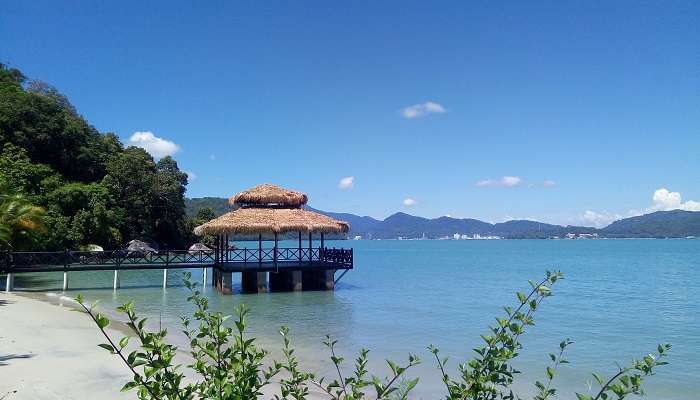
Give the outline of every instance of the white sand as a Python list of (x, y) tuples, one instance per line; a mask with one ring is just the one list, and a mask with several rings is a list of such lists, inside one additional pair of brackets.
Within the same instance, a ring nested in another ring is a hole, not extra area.
[[(47, 298), (40, 300), (26, 296), (0, 292), (0, 400), (39, 400), (136, 399), (135, 391), (120, 393), (120, 389), (131, 377), (129, 370), (119, 359), (97, 345), (106, 341), (97, 327), (86, 313), (72, 311), (78, 307), (70, 298), (37, 294)], [(107, 331), (115, 342), (126, 334), (126, 326), (113, 321)], [(269, 398), (280, 389), (276, 382), (263, 389), (264, 397)], [(184, 353), (180, 353), (175, 361), (187, 363), (192, 360)], [(310, 399), (324, 398), (312, 387)]]
[[(119, 393), (120, 388), (131, 378), (128, 369), (116, 358), (96, 345), (106, 342), (100, 332), (89, 317), (85, 314), (71, 311), (70, 301), (57, 299), (57, 305), (13, 294), (0, 293), (0, 399), (7, 393), (17, 391), (6, 396), (6, 400), (80, 399), (120, 399), (135, 398), (134, 393)], [(110, 331), (114, 338), (122, 338), (123, 333)]]

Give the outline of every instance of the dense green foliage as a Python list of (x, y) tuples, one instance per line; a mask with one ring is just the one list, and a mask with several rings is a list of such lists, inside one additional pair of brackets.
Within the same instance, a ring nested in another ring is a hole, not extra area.
[(28, 81), (19, 71), (0, 64), (0, 186), (3, 194), (16, 193), (47, 211), (42, 220), (47, 229), (22, 243), (23, 248), (54, 250), (96, 244), (106, 248), (117, 248), (133, 238), (147, 238), (169, 248), (181, 248), (194, 241), (191, 233), (192, 223), (186, 220), (184, 195), (188, 176), (179, 169), (174, 159), (167, 157), (157, 161), (143, 149), (132, 147), (125, 148), (113, 133), (101, 134), (81, 116), (65, 97), (54, 88), (42, 82)]
[[(245, 336), (247, 310), (242, 305), (238, 308), (232, 325), (222, 313), (210, 311), (207, 298), (203, 297), (185, 273), (185, 285), (192, 293), (188, 299), (196, 308), (193, 318), (182, 317), (184, 332), (189, 340), (192, 362), (186, 366), (173, 362), (178, 348), (166, 343), (166, 329), (150, 332), (145, 328), (146, 320), (137, 316), (133, 303), (126, 303), (118, 309), (127, 316), (127, 324), (139, 342), (138, 348), (127, 354), (130, 337), (125, 337), (116, 342), (104, 330), (111, 321), (85, 304), (81, 295), (76, 300), (93, 320), (109, 342), (99, 345), (120, 358), (133, 374), (133, 379), (125, 384), (122, 390), (135, 390), (141, 400), (170, 399), (198, 399), (237, 400), (263, 398), (263, 387), (276, 383), (274, 399), (308, 399), (312, 388), (321, 397), (333, 400), (386, 399), (406, 399), (419, 382), (418, 378), (406, 378), (407, 371), (420, 362), (417, 356), (411, 354), (404, 366), (387, 359), (390, 375), (384, 378), (371, 375), (367, 368), (369, 350), (362, 349), (350, 372), (346, 371), (343, 358), (335, 350), (336, 342), (327, 336), (324, 343), (330, 351), (330, 358), (338, 377), (330, 380), (302, 370), (296, 358), (287, 328), (281, 327), (283, 361), (267, 360), (268, 352), (258, 346), (255, 339)], [(519, 398), (511, 389), (518, 372), (511, 363), (523, 349), (519, 339), (534, 323), (534, 316), (543, 301), (552, 295), (552, 286), (563, 277), (559, 272), (549, 272), (540, 283), (531, 283), (529, 294), (518, 292), (516, 308), (505, 307), (505, 318), (497, 318), (489, 333), (481, 336), (484, 344), (474, 349), (476, 355), (470, 360), (459, 365), (457, 379), (451, 378), (447, 371), (447, 358), (441, 358), (439, 350), (432, 345), (428, 349), (434, 356), (446, 390), (444, 395), (434, 395), (451, 400), (512, 400)], [(667, 364), (663, 359), (671, 345), (658, 345), (657, 352), (633, 361), (630, 367), (619, 367), (618, 372), (607, 379), (596, 373), (591, 374), (599, 386), (587, 394), (576, 393), (578, 400), (623, 399), (630, 395), (641, 395), (643, 378), (653, 374), (655, 368)], [(545, 369), (546, 380), (535, 382), (536, 393), (534, 400), (553, 399), (557, 394), (553, 382), (559, 368), (569, 362), (564, 357), (565, 349), (573, 343), (567, 339), (562, 341), (557, 354), (548, 354), (553, 364)], [(188, 368), (195, 379), (185, 379), (184, 368)]]
[(34, 205), (30, 202), (21, 194), (9, 194), (6, 190), (0, 193), (0, 249), (22, 249), (30, 245), (33, 241), (35, 235), (45, 231), (43, 220), (45, 212), (42, 208)]

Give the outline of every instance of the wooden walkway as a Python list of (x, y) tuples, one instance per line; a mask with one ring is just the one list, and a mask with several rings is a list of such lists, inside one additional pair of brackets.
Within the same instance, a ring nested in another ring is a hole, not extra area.
[(114, 282), (115, 290), (118, 286), (118, 272), (128, 270), (145, 270), (162, 269), (164, 273), (163, 286), (167, 286), (167, 271), (173, 269), (202, 268), (213, 268), (215, 277), (235, 272), (248, 273), (264, 273), (287, 274), (293, 272), (319, 273), (324, 271), (349, 270), (353, 268), (353, 249), (319, 248), (259, 248), (255, 249), (241, 248), (225, 250), (202, 250), (132, 251), (121, 250), (109, 251), (20, 252), (3, 252), (0, 261), (0, 273), (7, 274), (7, 289), (12, 290), (13, 274), (45, 272), (64, 272), (64, 291), (68, 287), (68, 272), (91, 271), (115, 271)]

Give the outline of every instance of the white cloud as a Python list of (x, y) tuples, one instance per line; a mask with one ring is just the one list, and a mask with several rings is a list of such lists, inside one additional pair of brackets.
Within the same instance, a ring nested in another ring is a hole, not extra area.
[(591, 225), (597, 228), (601, 228), (608, 225), (614, 221), (622, 218), (623, 217), (617, 214), (612, 214), (606, 211), (598, 212), (587, 210), (581, 217), (582, 221), (587, 225)]
[(402, 202), (404, 206), (410, 207), (416, 204), (417, 203), (415, 199), (410, 197), (406, 197)]
[(648, 212), (674, 210), (679, 209), (689, 211), (700, 211), (700, 202), (689, 200), (683, 203), (681, 195), (679, 192), (671, 192), (665, 188), (660, 188), (655, 191), (652, 198), (653, 205), (647, 209)]
[(151, 131), (137, 131), (129, 138), (129, 144), (138, 147), (142, 148), (152, 155), (153, 157), (158, 159), (167, 156), (171, 156), (180, 150), (179, 146), (173, 142), (156, 136)]
[(353, 188), (354, 184), (354, 176), (347, 176), (349, 177), (344, 177), (339, 180), (338, 184), (338, 188), (342, 189), (343, 190), (347, 190)]
[(438, 113), (444, 113), (448, 111), (441, 104), (429, 101), (424, 103), (412, 105), (405, 108), (401, 111), (402, 116), (407, 119), (412, 119), (425, 116), (429, 114)]
[(522, 182), (522, 178), (515, 176), (504, 176), (497, 179), (488, 179), (477, 181), (475, 185), (478, 187), (514, 187), (519, 186)]
[(184, 171), (187, 175), (188, 176), (188, 180), (189, 182), (193, 181), (197, 179), (197, 175), (193, 172), (189, 171)]

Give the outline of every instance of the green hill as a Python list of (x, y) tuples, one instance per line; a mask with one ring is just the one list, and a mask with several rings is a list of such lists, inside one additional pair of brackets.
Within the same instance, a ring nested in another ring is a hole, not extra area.
[(635, 237), (646, 238), (678, 238), (691, 236), (700, 237), (700, 212), (696, 212), (679, 210), (661, 211), (639, 216), (624, 219), (616, 221), (601, 230), (602, 234), (607, 237), (622, 237), (631, 238)]
[(203, 197), (201, 198), (189, 198), (185, 199), (186, 211), (186, 215), (189, 217), (195, 217), (197, 213), (200, 209), (207, 208), (211, 209), (214, 213), (215, 216), (219, 216), (231, 210), (227, 199), (215, 197)]
[[(524, 220), (514, 220), (501, 223), (492, 224), (475, 219), (460, 219), (445, 217), (431, 219), (415, 216), (400, 212), (381, 220), (366, 216), (360, 216), (348, 213), (328, 212), (310, 208), (309, 209), (351, 223), (350, 238), (358, 234), (364, 238), (385, 239), (426, 237), (431, 238), (450, 237), (456, 233), (469, 235), (494, 236), (513, 239), (542, 239), (556, 237), (562, 238), (569, 234), (596, 234), (600, 237), (617, 238), (681, 238), (689, 236), (700, 236), (700, 212), (680, 211), (665, 211), (619, 220), (602, 229), (577, 226), (564, 226)], [(186, 199), (187, 215), (194, 216), (199, 209), (207, 207), (212, 209), (217, 216), (230, 210), (227, 199), (212, 197)]]

